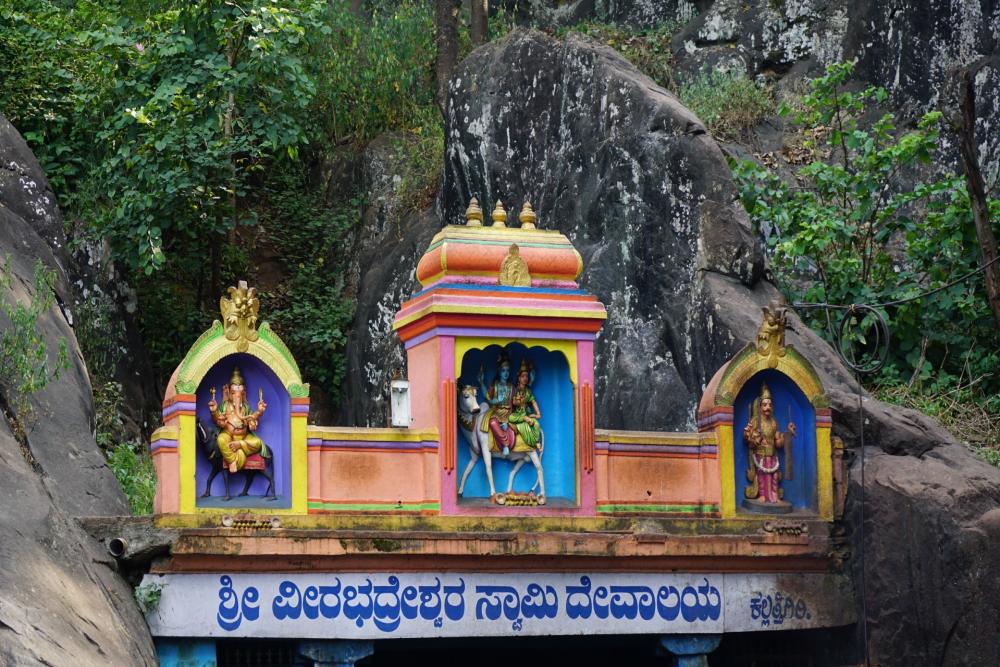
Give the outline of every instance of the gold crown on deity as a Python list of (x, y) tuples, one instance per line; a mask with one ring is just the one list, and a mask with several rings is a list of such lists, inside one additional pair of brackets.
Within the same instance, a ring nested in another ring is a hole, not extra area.
[(244, 380), (240, 370), (238, 366), (234, 366), (232, 374), (228, 384), (236, 384), (245, 385)]
[(773, 399), (770, 391), (766, 384), (762, 384), (760, 396), (761, 400), (765, 399)]
[(532, 364), (526, 358), (521, 360), (519, 370), (519, 374), (522, 372), (531, 372), (532, 368)]

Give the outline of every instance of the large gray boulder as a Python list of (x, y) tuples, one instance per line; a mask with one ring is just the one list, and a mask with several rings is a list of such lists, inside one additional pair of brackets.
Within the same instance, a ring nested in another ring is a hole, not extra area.
[(340, 422), (351, 425), (379, 427), (389, 425), (388, 394), (393, 373), (406, 373), (406, 356), (398, 338), (392, 330), (393, 319), (401, 304), (411, 296), (416, 285), (415, 267), (440, 226), (440, 217), (433, 211), (407, 212), (399, 197), (399, 188), (403, 180), (401, 161), (407, 159), (402, 143), (407, 138), (394, 135), (384, 135), (374, 140), (367, 148), (361, 160), (362, 184), (367, 200), (360, 225), (351, 241), (354, 260), (350, 268), (349, 286), (356, 295), (355, 317), (347, 341), (347, 367), (341, 395)]
[[(428, 213), (404, 222), (400, 235), (376, 235), (363, 262), (351, 362), (358, 368), (380, 368), (403, 354), (389, 332), (390, 314), (414, 287), (412, 268), (440, 223), (462, 223), (465, 206), (472, 195), (488, 205), (501, 198), (509, 210), (517, 210), (526, 198), (535, 206), (541, 227), (559, 229), (573, 240), (585, 260), (581, 282), (606, 304), (610, 316), (597, 342), (597, 424), (607, 428), (689, 430), (704, 385), (720, 365), (755, 336), (763, 306), (779, 295), (766, 277), (765, 259), (740, 206), (723, 153), (691, 112), (610, 49), (573, 34), (563, 42), (534, 31), (519, 31), (475, 51), (459, 67), (451, 86), (446, 119), (446, 161), (439, 205), (443, 221)], [(856, 573), (864, 565), (873, 658), (881, 664), (992, 664), (990, 650), (1000, 644), (997, 628), (986, 620), (996, 618), (996, 597), (970, 591), (994, 589), (1000, 569), (988, 546), (995, 537), (1000, 471), (974, 459), (941, 426), (915, 411), (895, 409), (864, 396), (864, 435), (868, 465), (864, 489), (866, 520), (864, 561), (861, 557), (859, 457), (855, 455), (847, 529)], [(858, 386), (828, 346), (793, 317), (788, 340), (816, 366), (834, 407), (835, 431), (855, 453), (861, 442)], [(902, 595), (898, 576), (904, 566), (936, 575), (912, 594)], [(365, 384), (363, 375), (357, 393), (377, 394), (384, 388)], [(356, 406), (358, 415), (377, 416), (385, 412)], [(860, 627), (854, 655), (861, 656)]]
[[(779, 295), (772, 285), (762, 280), (765, 258), (737, 198), (725, 156), (698, 119), (675, 98), (632, 67), (614, 51), (573, 33), (563, 42), (536, 31), (524, 31), (476, 50), (459, 68), (452, 83), (446, 118), (446, 161), (441, 203), (445, 223), (461, 223), (466, 204), (473, 195), (490, 206), (499, 198), (516, 211), (524, 200), (532, 201), (542, 227), (559, 229), (573, 241), (585, 261), (581, 284), (600, 297), (609, 315), (596, 346), (596, 414), (599, 427), (641, 429), (693, 429), (695, 408), (705, 385), (718, 368), (757, 331), (762, 306)], [(821, 341), (804, 327), (797, 326), (795, 343), (815, 352), (817, 365), (835, 385), (855, 386)]]
[[(62, 340), (69, 349), (69, 368), (29, 401), (35, 415), (34, 424), (25, 434), (26, 414), (14, 414), (13, 386), (1, 385), (4, 413), (0, 423), (0, 619), (0, 663), (13, 665), (32, 664), (156, 664), (151, 638), (128, 585), (117, 574), (109, 556), (78, 527), (74, 516), (129, 514), (128, 504), (94, 440), (94, 415), (90, 383), (64, 304), (71, 300), (65, 269), (60, 216), (53, 193), (32, 154), (17, 131), (0, 114), (0, 258), (4, 258), (13, 285), (0, 298), (27, 302), (35, 294), (34, 267), (38, 260), (56, 273), (57, 303), (39, 318), (38, 327), (53, 360)], [(11, 324), (0, 314), (0, 331)]]
[[(848, 522), (854, 529), (853, 571), (859, 606), (865, 592), (872, 664), (964, 666), (1000, 664), (1000, 595), (1000, 501), (1000, 472), (957, 444), (941, 444), (923, 456), (894, 456), (877, 448), (866, 448), (864, 515), (864, 552), (861, 548), (861, 465), (852, 468)], [(859, 628), (857, 645), (862, 646)]]

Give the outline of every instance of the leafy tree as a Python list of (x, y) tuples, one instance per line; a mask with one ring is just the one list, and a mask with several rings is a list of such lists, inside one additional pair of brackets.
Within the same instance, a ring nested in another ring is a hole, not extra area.
[(109, 238), (118, 257), (148, 275), (162, 264), (164, 244), (171, 239), (188, 243), (211, 240), (213, 264), (218, 264), (219, 238), (239, 224), (254, 219), (251, 213), (240, 208), (252, 176), (282, 152), (294, 158), (300, 145), (307, 141), (303, 115), (316, 91), (301, 57), (307, 28), (325, 29), (318, 22), (324, 4), (315, 2), (281, 3), (265, 0), (241, 3), (201, 0), (154, 15), (141, 24), (120, 23), (80, 35), (82, 42), (103, 56), (104, 74), (115, 81), (116, 111), (104, 121), (96, 139), (110, 150), (93, 175), (100, 184), (102, 197), (94, 231)]
[[(890, 113), (864, 124), (870, 106), (886, 102), (886, 92), (877, 86), (857, 91), (847, 89), (852, 63), (830, 65), (825, 75), (813, 80), (797, 114), (784, 107), (780, 111), (804, 131), (803, 147), (812, 159), (798, 168), (791, 183), (750, 160), (732, 164), (742, 202), (752, 219), (766, 233), (779, 283), (792, 300), (836, 304), (878, 304), (905, 300), (944, 285), (976, 267), (978, 255), (968, 197), (960, 179), (952, 175), (924, 182), (919, 175), (938, 149), (940, 112), (926, 113), (910, 131), (899, 131)], [(998, 357), (980, 280), (956, 284), (930, 297), (912, 300), (885, 309), (892, 323), (895, 344), (889, 376), (900, 373), (928, 377), (932, 367), (938, 367), (943, 375), (964, 373), (976, 376), (994, 373)], [(819, 332), (827, 334), (825, 314), (818, 310), (804, 313)]]

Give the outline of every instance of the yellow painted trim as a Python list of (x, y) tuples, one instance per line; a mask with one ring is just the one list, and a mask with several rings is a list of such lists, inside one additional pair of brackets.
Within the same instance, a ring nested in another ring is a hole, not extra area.
[[(531, 273), (532, 280), (563, 280), (575, 282), (575, 279), (569, 278), (567, 274), (535, 273)], [(499, 271), (463, 271), (453, 275), (484, 277), (496, 277)], [(447, 276), (447, 270), (442, 271), (421, 281), (421, 285), (425, 288)], [(580, 268), (576, 276), (582, 271), (582, 257), (578, 261)]]
[(827, 520), (833, 520), (834, 516), (833, 505), (833, 485), (832, 466), (831, 429), (826, 427), (816, 427), (816, 436), (818, 512), (821, 518)]
[[(275, 373), (287, 391), (293, 385), (302, 385), (302, 379), (293, 367), (276, 348), (265, 342), (262, 337), (248, 345), (246, 353), (257, 358)], [(187, 376), (179, 379), (188, 380), (198, 386), (209, 370), (226, 357), (238, 353), (235, 341), (231, 341), (223, 337), (219, 337), (207, 344), (192, 361)]]
[(195, 488), (196, 458), (195, 415), (181, 415), (179, 419), (179, 434), (178, 451), (179, 513), (188, 514), (195, 512)]
[[(720, 384), (716, 392), (716, 405), (724, 404), (720, 399), (725, 395), (729, 396), (729, 405), (733, 402), (745, 384), (757, 373), (769, 369), (768, 358), (752, 351), (748, 353), (740, 353), (731, 363), (735, 363), (726, 372), (726, 381)], [(807, 368), (789, 353), (778, 358), (775, 369), (787, 376), (796, 384), (810, 402), (823, 395), (823, 388), (811, 368)]]
[(161, 426), (154, 431), (149, 442), (153, 443), (162, 440), (178, 440), (178, 431), (175, 427)]
[(562, 353), (568, 364), (570, 379), (574, 388), (578, 387), (577, 348), (577, 341), (568, 339), (507, 338), (503, 337), (465, 337), (461, 336), (455, 338), (454, 352), (455, 356), (455, 368), (460, 371), (462, 360), (467, 352), (474, 349), (484, 349), (491, 345), (498, 345), (502, 347), (511, 343), (518, 343), (527, 347), (540, 347), (549, 351)]
[(307, 439), (370, 441), (409, 442), (435, 441), (439, 439), (438, 429), (413, 430), (402, 428), (333, 427), (309, 425), (307, 432)]
[(543, 241), (543, 237), (556, 237), (552, 239), (544, 239), (545, 242), (558, 241), (562, 238), (562, 243), (572, 248), (572, 243), (560, 231), (552, 229), (525, 229), (518, 227), (497, 227), (486, 225), (477, 227), (464, 225), (448, 225), (439, 231), (432, 239), (430, 245), (449, 239), (482, 240), (478, 237), (486, 236), (490, 240), (510, 240)]
[(717, 439), (721, 497), (720, 502), (720, 517), (725, 518), (734, 518), (736, 514), (736, 491), (733, 444), (733, 427), (729, 424), (721, 424), (716, 427)]
[(308, 474), (307, 451), (307, 419), (291, 419), (290, 438), (291, 460), (291, 512), (304, 514), (308, 512)]
[(595, 430), (595, 440), (613, 443), (659, 446), (667, 445), (674, 446), (686, 446), (697, 447), (707, 444), (715, 444), (716, 440), (714, 433), (656, 432), (607, 430)]

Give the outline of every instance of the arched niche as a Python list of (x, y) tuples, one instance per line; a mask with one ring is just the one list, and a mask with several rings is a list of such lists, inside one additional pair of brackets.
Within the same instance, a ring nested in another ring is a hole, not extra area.
[[(477, 388), (479, 402), (486, 400), (479, 388), (478, 376), (481, 366), (485, 372), (485, 379), (487, 386), (495, 378), (498, 357), (504, 349), (511, 360), (511, 379), (514, 383), (522, 359), (527, 359), (534, 365), (536, 378), (532, 388), (542, 414), (541, 423), (544, 434), (544, 451), (542, 456), (547, 498), (550, 502), (561, 500), (567, 504), (577, 504), (576, 440), (573, 379), (570, 362), (562, 351), (549, 349), (542, 345), (527, 345), (517, 342), (509, 342), (502, 345), (497, 343), (468, 349), (460, 356), (460, 373), (457, 386), (470, 385)], [(481, 460), (468, 478), (462, 500), (474, 500), (489, 497), (490, 493), (483, 462)], [(528, 492), (535, 483), (537, 476), (533, 465), (529, 462), (523, 465), (512, 488), (516, 492)], [(493, 458), (494, 483), (498, 492), (506, 491), (508, 479), (513, 463)], [(457, 471), (464, 471), (471, 458), (470, 449), (462, 433), (456, 433), (457, 453)]]
[(788, 478), (788, 446), (778, 454), (782, 476), (781, 487), (784, 491), (784, 500), (792, 504), (793, 511), (805, 511), (816, 512), (818, 508), (817, 485), (816, 428), (816, 412), (806, 395), (792, 379), (778, 370), (766, 369), (756, 373), (745, 382), (737, 394), (733, 408), (733, 454), (737, 513), (743, 513), (744, 492), (749, 484), (746, 474), (750, 458), (748, 446), (744, 438), (744, 429), (750, 420), (753, 401), (760, 395), (763, 384), (767, 386), (772, 396), (775, 418), (781, 431), (787, 431), (789, 421), (794, 422), (797, 433), (791, 444), (791, 458), (793, 463), (792, 478)]
[[(266, 503), (276, 509), (291, 507), (291, 398), (282, 381), (272, 369), (257, 357), (246, 353), (234, 353), (224, 357), (212, 366), (201, 380), (196, 392), (197, 418), (211, 435), (216, 429), (207, 404), (212, 397), (211, 388), (216, 388), (216, 401), (221, 405), (223, 398), (222, 388), (230, 381), (234, 367), (239, 367), (245, 383), (247, 401), (254, 410), (261, 391), (267, 407), (260, 420), (256, 434), (272, 451), (271, 462), (277, 499)], [(221, 474), (216, 476), (212, 484), (210, 497), (202, 498), (212, 467), (206, 451), (197, 451), (195, 474), (196, 507), (229, 507), (260, 506), (269, 482), (262, 473), (255, 475), (247, 498), (237, 498), (243, 488), (247, 473), (243, 471), (231, 476), (230, 485), (232, 500), (224, 502), (224, 480)], [(209, 447), (216, 448), (215, 438), (210, 437)]]

